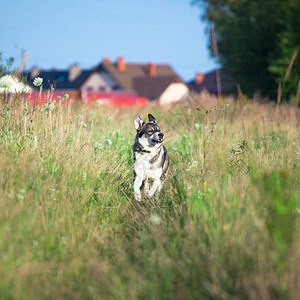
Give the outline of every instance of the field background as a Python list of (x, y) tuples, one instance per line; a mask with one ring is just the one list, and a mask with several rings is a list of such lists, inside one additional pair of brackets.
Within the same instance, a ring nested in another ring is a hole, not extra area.
[[(299, 235), (300, 163), (299, 154), (300, 148), (299, 109), (294, 105), (266, 103), (259, 101), (235, 102), (231, 99), (218, 100), (207, 95), (194, 95), (185, 103), (165, 108), (153, 106), (141, 109), (109, 109), (98, 105), (87, 107), (70, 102), (68, 106), (57, 104), (52, 112), (23, 104), (21, 94), (10, 101), (1, 101), (0, 134), (0, 299), (266, 299), (300, 299), (300, 242)], [(132, 187), (133, 175), (133, 159), (131, 147), (135, 136), (133, 120), (138, 114), (144, 119), (149, 112), (155, 116), (166, 137), (165, 144), (170, 156), (170, 172), (158, 201), (145, 200), (137, 204), (133, 199)]]

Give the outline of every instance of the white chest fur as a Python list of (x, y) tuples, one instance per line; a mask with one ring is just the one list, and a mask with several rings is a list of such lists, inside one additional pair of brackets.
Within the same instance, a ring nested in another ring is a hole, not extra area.
[(162, 173), (161, 158), (162, 160), (161, 153), (162, 155), (161, 150), (158, 154), (155, 150), (155, 152), (145, 153), (136, 153), (135, 158), (134, 169), (136, 173), (137, 176), (141, 176), (144, 179), (158, 179), (161, 177)]

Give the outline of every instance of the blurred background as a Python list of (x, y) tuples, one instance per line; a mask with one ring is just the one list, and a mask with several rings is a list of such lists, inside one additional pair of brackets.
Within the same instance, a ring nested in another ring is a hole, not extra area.
[(208, 49), (208, 40), (205, 31), (205, 23), (199, 20), (199, 10), (191, 5), (190, 0), (157, 0), (145, 1), (131, 0), (127, 1), (117, 0), (113, 1), (105, 0), (46, 1), (40, 2), (34, 0), (24, 1), (1, 1), (5, 11), (10, 12), (1, 17), (2, 28), (5, 27), (2, 37), (1, 50), (5, 56), (13, 56), (16, 60), (16, 64), (21, 62), (22, 50), (29, 54), (27, 65), (28, 69), (35, 66), (45, 69), (55, 68), (60, 69), (68, 68), (72, 63), (78, 63), (81, 68), (90, 68), (95, 66), (105, 57), (116, 58), (123, 55), (128, 62), (137, 63), (145, 63), (151, 61), (158, 63), (168, 63), (186, 80), (192, 79), (197, 71), (209, 72), (217, 66), (210, 56)]
[[(29, 86), (37, 92), (32, 82), (35, 77), (40, 76), (44, 78), (44, 89), (54, 84), (56, 91), (70, 92), (74, 96), (92, 101), (103, 98), (99, 93), (124, 92), (152, 101), (158, 100), (161, 104), (179, 101), (185, 98), (188, 91), (200, 92), (205, 91), (219, 96), (233, 94), (251, 98), (255, 95), (276, 100), (299, 101), (300, 86), (299, 82), (300, 68), (299, 50), (300, 42), (298, 31), (300, 27), (300, 0), (233, 1), (197, 0), (160, 0), (144, 1), (132, 0), (44, 1), (1, 1), (2, 13), (0, 24), (3, 29), (1, 39), (2, 64), (12, 57), (14, 61), (11, 68), (19, 68), (19, 73), (30, 74)], [(120, 58), (125, 69), (120, 71)], [(112, 65), (106, 68), (103, 63)]]

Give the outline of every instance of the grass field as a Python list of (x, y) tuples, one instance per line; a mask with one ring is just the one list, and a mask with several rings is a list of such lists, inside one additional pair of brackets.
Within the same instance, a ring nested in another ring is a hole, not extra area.
[[(262, 299), (300, 299), (300, 241), (299, 236), (300, 188), (300, 108), (283, 104), (279, 107), (269, 103), (261, 104), (257, 102), (237, 103), (229, 99), (218, 100), (203, 96), (173, 107), (163, 108), (152, 106), (141, 109), (108, 109), (96, 104), (92, 107), (77, 106), (71, 102), (69, 106), (56, 105), (53, 111), (23, 104), (21, 95), (8, 102), (2, 97), (0, 115), (0, 299)], [(134, 202), (132, 189), (133, 171), (133, 158), (131, 148), (135, 136), (133, 120), (136, 116), (146, 117), (148, 113), (154, 114), (166, 136), (165, 145), (170, 155), (170, 173), (158, 201), (145, 200), (141, 203)]]

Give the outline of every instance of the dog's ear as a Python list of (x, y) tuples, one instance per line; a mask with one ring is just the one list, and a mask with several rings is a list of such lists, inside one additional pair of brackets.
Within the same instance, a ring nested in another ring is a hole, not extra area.
[(156, 123), (156, 119), (155, 118), (152, 114), (148, 114), (148, 116), (149, 122)]
[(136, 130), (139, 131), (140, 131), (142, 127), (145, 123), (139, 116), (135, 118), (134, 121), (134, 125)]

